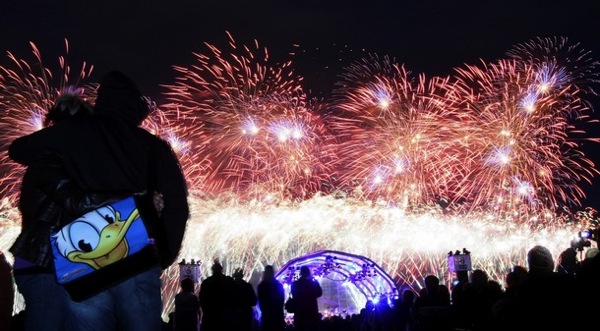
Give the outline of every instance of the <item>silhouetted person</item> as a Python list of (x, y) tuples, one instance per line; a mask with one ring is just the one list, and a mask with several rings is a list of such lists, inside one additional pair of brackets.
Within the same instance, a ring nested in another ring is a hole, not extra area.
[(398, 303), (394, 308), (397, 320), (397, 331), (408, 331), (409, 326), (412, 321), (412, 317), (413, 307), (416, 296), (415, 292), (409, 288), (403, 290), (400, 299)]
[(577, 258), (577, 250), (571, 247), (569, 247), (560, 254), (558, 259), (557, 272), (574, 278), (575, 277), (579, 267), (579, 262)]
[(413, 310), (413, 330), (420, 331), (437, 331), (452, 330), (453, 320), (452, 322), (450, 307), (450, 294), (448, 289), (445, 285), (441, 284), (439, 278), (434, 275), (427, 275), (424, 280), (425, 286), (419, 293), (419, 296), (416, 298)]
[[(94, 288), (97, 292), (78, 301), (72, 300), (68, 302), (71, 315), (68, 319), (69, 331), (83, 330), (87, 331), (124, 330), (135, 328), (146, 330), (160, 330), (162, 326), (161, 272), (172, 264), (179, 253), (183, 238), (189, 213), (187, 185), (177, 157), (168, 142), (139, 126), (152, 109), (135, 84), (129, 77), (119, 71), (111, 71), (105, 75), (100, 82), (92, 116), (70, 117), (58, 123), (17, 139), (9, 146), (9, 155), (16, 162), (29, 167), (44, 152), (51, 151), (59, 155), (71, 180), (87, 192), (111, 193), (113, 200), (147, 191), (162, 197), (161, 210), (148, 204), (159, 216), (147, 225), (154, 238), (155, 250), (146, 250), (140, 259), (129, 264), (127, 269), (137, 272), (102, 288)], [(73, 248), (90, 249), (86, 242)], [(83, 293), (75, 291), (71, 293), (79, 296)], [(89, 282), (90, 288), (98, 282)], [(90, 210), (100, 206), (92, 204)], [(76, 197), (72, 193), (67, 197)]]
[(361, 331), (369, 331), (371, 326), (371, 324), (370, 319), (372, 315), (375, 308), (375, 304), (372, 299), (368, 299), (365, 303), (365, 306), (360, 310), (359, 317), (360, 322), (359, 329)]
[(573, 279), (568, 276), (554, 272), (554, 260), (551, 253), (546, 247), (538, 245), (530, 249), (527, 254), (528, 274), (519, 287), (517, 293), (519, 308), (522, 313), (522, 323), (518, 325), (524, 330), (577, 330), (573, 327), (578, 323), (576, 293)]
[(600, 310), (600, 254), (598, 254), (598, 248), (591, 248), (586, 251), (584, 260), (581, 263), (576, 278), (577, 288), (577, 292), (579, 296), (578, 303), (584, 303), (578, 305), (578, 311), (580, 316), (595, 316)]
[(521, 284), (527, 276), (527, 269), (521, 266), (514, 266), (510, 272), (505, 276), (505, 289), (504, 291), (492, 306), (492, 319), (494, 327), (494, 330), (509, 330), (520, 323), (519, 308), (517, 298), (517, 292)]
[(257, 289), (258, 305), (261, 312), (260, 327), (260, 331), (284, 331), (285, 327), (285, 317), (283, 309), (285, 297), (283, 285), (275, 278), (275, 273), (272, 265), (265, 266), (261, 281), (258, 285)]
[(374, 306), (374, 308), (371, 313), (369, 326), (369, 330), (376, 331), (391, 331), (394, 324), (393, 311), (389, 304), (387, 296), (381, 296), (377, 302)]
[(296, 331), (313, 331), (318, 330), (321, 318), (318, 306), (318, 298), (322, 296), (322, 289), (320, 285), (316, 280), (312, 278), (310, 270), (308, 266), (302, 266), (300, 269), (300, 278), (292, 283), (291, 288), (291, 293), (296, 301), (296, 307), (294, 313), (294, 326)]
[[(75, 193), (77, 186), (73, 184), (63, 164), (62, 158), (56, 153), (51, 151), (45, 151), (34, 158), (28, 164), (22, 180), (18, 206), (21, 216), (21, 232), (9, 250), (14, 255), (14, 278), (18, 291), (22, 294), (26, 308), (23, 314), (24, 331), (61, 331), (68, 328), (69, 304), (70, 299), (64, 287), (58, 284), (55, 279), (52, 261), (53, 257), (49, 236), (52, 231), (71, 221), (71, 217), (77, 216), (85, 211), (84, 207), (92, 201), (96, 202), (97, 196), (83, 194), (83, 190), (78, 189), (81, 199), (69, 197)], [(45, 126), (56, 125), (63, 121), (71, 121), (79, 118), (92, 116), (92, 106), (86, 102), (76, 93), (65, 93), (56, 100), (46, 115)]]
[(0, 251), (0, 321), (0, 330), (10, 330), (10, 323), (12, 315), (14, 299), (14, 293), (12, 277), (12, 268), (6, 258), (3, 252)]
[(234, 288), (234, 312), (235, 316), (233, 320), (235, 324), (235, 330), (240, 331), (251, 331), (254, 324), (254, 307), (257, 303), (257, 297), (253, 287), (250, 283), (244, 280), (243, 270), (239, 268), (233, 272)]
[(470, 282), (465, 286), (464, 293), (464, 303), (466, 307), (468, 328), (475, 331), (482, 331), (491, 329), (492, 319), (492, 305), (499, 299), (502, 292), (500, 284), (491, 280), (485, 271), (480, 269), (474, 269), (470, 276)]
[(175, 295), (175, 312), (173, 317), (174, 331), (198, 331), (199, 327), (199, 322), (200, 306), (198, 297), (194, 292), (194, 281), (190, 278), (184, 278), (180, 283), (181, 291)]
[(234, 330), (232, 321), (234, 300), (234, 282), (232, 278), (224, 274), (222, 265), (216, 260), (211, 267), (212, 274), (203, 281), (200, 286), (199, 297), (200, 306), (202, 310), (201, 327), (201, 331), (225, 331)]

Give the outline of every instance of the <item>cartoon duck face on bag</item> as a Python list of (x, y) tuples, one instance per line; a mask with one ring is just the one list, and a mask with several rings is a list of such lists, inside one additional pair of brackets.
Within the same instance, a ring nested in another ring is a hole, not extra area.
[(87, 213), (63, 228), (53, 236), (53, 240), (58, 248), (58, 252), (72, 262), (89, 264), (92, 268), (97, 269), (124, 258), (129, 254), (129, 246), (125, 236), (129, 228), (134, 221), (139, 218), (139, 212), (135, 208), (130, 215), (125, 220), (121, 220), (121, 214), (109, 205)]

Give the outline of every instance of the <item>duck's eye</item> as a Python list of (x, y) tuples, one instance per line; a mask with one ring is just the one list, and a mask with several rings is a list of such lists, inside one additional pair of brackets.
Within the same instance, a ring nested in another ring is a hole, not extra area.
[(76, 221), (61, 230), (59, 234), (55, 236), (57, 248), (65, 256), (74, 251), (90, 252), (96, 249), (100, 241), (100, 235), (103, 229), (108, 225), (112, 223), (110, 220), (114, 220), (114, 209), (106, 207), (99, 211), (90, 212), (82, 216)]
[(94, 250), (98, 245), (100, 236), (101, 228), (98, 228), (87, 222), (76, 222), (70, 225), (68, 237), (72, 243), (72, 245), (81, 251), (85, 252), (89, 252)]
[(93, 250), (92, 246), (90, 243), (86, 242), (82, 239), (78, 241), (78, 246), (80, 250), (80, 251), (87, 252), (89, 252)]

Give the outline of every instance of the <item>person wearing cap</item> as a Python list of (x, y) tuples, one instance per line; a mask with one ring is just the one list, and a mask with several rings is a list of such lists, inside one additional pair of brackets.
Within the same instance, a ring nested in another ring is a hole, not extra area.
[(119, 71), (110, 71), (100, 81), (92, 116), (79, 118), (69, 117), (56, 124), (15, 140), (9, 148), (9, 155), (14, 161), (27, 166), (46, 151), (51, 150), (60, 156), (70, 179), (80, 188), (88, 192), (108, 192), (120, 197), (146, 191), (151, 185), (155, 195), (160, 197), (162, 208), (159, 212), (159, 219), (150, 230), (156, 237), (157, 254), (153, 265), (144, 266), (144, 271), (111, 286), (81, 301), (70, 300), (69, 330), (157, 330), (162, 328), (161, 270), (168, 268), (175, 260), (180, 250), (189, 214), (187, 185), (177, 157), (168, 143), (139, 126), (152, 109), (131, 78)]

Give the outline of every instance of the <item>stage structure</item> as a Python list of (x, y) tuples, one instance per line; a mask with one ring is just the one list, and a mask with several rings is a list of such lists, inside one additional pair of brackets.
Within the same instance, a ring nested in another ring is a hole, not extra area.
[(319, 300), (319, 311), (325, 315), (333, 315), (358, 314), (368, 300), (376, 302), (383, 300), (390, 301), (399, 296), (398, 289), (393, 279), (378, 265), (367, 257), (333, 250), (322, 250), (290, 260), (276, 273), (276, 278), (283, 283), (286, 290), (286, 296), (289, 295), (291, 283), (299, 277), (299, 271), (302, 266), (308, 266), (312, 274), (319, 282), (323, 289), (323, 295)]

